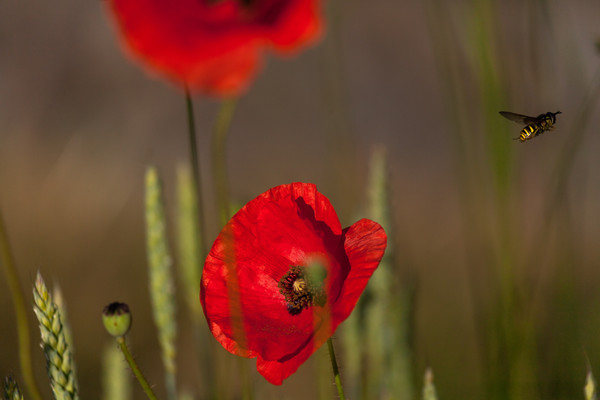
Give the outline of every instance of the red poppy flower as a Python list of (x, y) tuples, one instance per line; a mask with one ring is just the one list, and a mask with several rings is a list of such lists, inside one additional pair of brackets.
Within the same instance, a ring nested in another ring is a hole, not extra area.
[(315, 184), (293, 183), (273, 188), (246, 204), (228, 223), (217, 238), (206, 260), (202, 277), (200, 300), (211, 331), (217, 340), (231, 353), (250, 358), (257, 357), (257, 370), (271, 383), (279, 384), (298, 369), (300, 365), (334, 333), (339, 324), (349, 316), (373, 272), (377, 267), (385, 251), (387, 238), (381, 226), (375, 222), (363, 219), (343, 230), (336, 213), (328, 199), (317, 191)]
[(263, 51), (268, 47), (281, 54), (290, 54), (317, 40), (321, 33), (320, 0), (109, 0), (112, 12), (117, 22), (125, 47), (152, 72), (167, 77), (179, 86), (187, 86), (190, 90), (219, 95), (234, 95), (245, 89), (260, 65)]

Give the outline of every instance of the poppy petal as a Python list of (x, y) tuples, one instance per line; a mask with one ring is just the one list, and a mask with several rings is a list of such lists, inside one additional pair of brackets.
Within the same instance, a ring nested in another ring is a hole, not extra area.
[(350, 272), (346, 278), (342, 292), (333, 309), (334, 314), (334, 320), (344, 320), (349, 316), (367, 284), (369, 279), (379, 264), (385, 252), (387, 244), (387, 236), (381, 225), (373, 221), (366, 219), (362, 219), (345, 229), (344, 245), (350, 265)]
[(285, 12), (277, 22), (276, 26), (268, 34), (268, 38), (273, 44), (276, 50), (283, 53), (295, 52), (306, 46), (311, 44), (320, 39), (323, 27), (321, 18), (319, 18), (321, 5), (319, 1), (299, 1), (290, 1)]
[(275, 385), (281, 385), (285, 379), (297, 371), (298, 368), (316, 351), (318, 347), (315, 347), (312, 340), (300, 349), (302, 350), (296, 354), (292, 358), (281, 361), (280, 360), (272, 361), (263, 360), (262, 357), (258, 356), (257, 361), (257, 370), (266, 380)]

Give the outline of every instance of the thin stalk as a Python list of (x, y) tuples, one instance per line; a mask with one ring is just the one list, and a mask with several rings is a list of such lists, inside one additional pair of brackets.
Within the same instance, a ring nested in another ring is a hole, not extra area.
[(340, 400), (345, 400), (345, 397), (341, 381), (341, 377), (339, 371), (332, 340), (331, 336), (327, 341), (331, 362), (333, 370), (335, 383), (337, 388), (338, 394)]
[[(192, 99), (188, 88), (186, 87), (185, 91), (190, 153), (190, 160), (192, 175), (192, 190), (196, 198), (197, 210), (194, 210), (195, 216), (192, 222), (195, 226), (190, 229), (197, 231), (196, 238), (196, 242), (192, 245), (197, 247), (195, 251), (198, 257), (199, 263), (197, 263), (198, 269), (196, 272), (198, 277), (201, 276), (203, 261), (207, 255), (206, 233), (205, 226), (201, 179), (200, 166), (197, 149), (196, 133)], [(213, 399), (218, 399), (223, 397), (219, 392), (221, 386), (210, 376), (214, 376), (214, 370), (210, 369), (208, 373), (210, 387), (210, 391)], [(208, 354), (214, 353), (214, 347), (209, 346), (206, 354), (201, 355), (201, 359), (206, 360), (211, 358)], [(206, 338), (202, 335), (198, 334), (196, 336), (200, 338), (198, 343), (204, 343)], [(186, 240), (190, 240), (189, 236)], [(200, 307), (200, 314), (202, 314)]]
[(192, 169), (194, 183), (197, 196), (198, 206), (198, 226), (200, 234), (199, 248), (201, 259), (206, 258), (206, 251), (207, 247), (205, 242), (206, 238), (204, 225), (205, 226), (201, 178), (200, 165), (198, 156), (196, 134), (195, 123), (192, 99), (188, 88), (186, 87), (185, 91), (189, 141), (190, 155), (190, 162)]
[(42, 400), (41, 396), (34, 377), (30, 347), (30, 334), (23, 292), (15, 266), (8, 239), (1, 213), (0, 214), (0, 263), (4, 265), (7, 283), (10, 289), (14, 307), (17, 326), (18, 347), (21, 370), (27, 391), (33, 400)]
[(154, 400), (158, 400), (147, 381), (138, 367), (134, 359), (129, 351), (124, 337), (118, 337), (117, 341), (123, 354), (131, 369), (133, 373), (145, 392), (149, 399)]
[(224, 226), (230, 218), (230, 205), (228, 189), (228, 182), (226, 150), (228, 134), (235, 108), (237, 103), (237, 99), (227, 99), (222, 102), (217, 117), (213, 132), (212, 148), (213, 158), (213, 176), (221, 226)]
[(132, 398), (131, 389), (131, 374), (125, 369), (127, 368), (123, 363), (123, 359), (118, 348), (111, 344), (105, 347), (102, 358), (102, 395), (101, 400), (128, 400)]
[[(229, 130), (237, 102), (237, 98), (223, 100), (220, 106), (213, 131), (212, 142), (212, 155), (213, 179), (215, 187), (216, 199), (219, 210), (219, 219), (221, 226), (225, 226), (230, 218), (231, 212), (228, 188), (227, 157), (227, 142)], [(238, 370), (240, 374), (242, 389), (242, 398), (245, 400), (252, 400), (254, 392), (249, 374), (247, 369), (247, 365), (242, 359), (238, 359)], [(239, 298), (239, 292), (237, 279), (233, 278), (230, 287), (231, 303), (235, 309), (239, 310), (241, 316), (241, 304)], [(235, 258), (232, 251), (229, 251), (229, 261), (228, 266), (231, 270), (231, 277), (237, 277)], [(245, 333), (242, 326), (234, 327), (234, 335), (241, 343), (245, 343)]]

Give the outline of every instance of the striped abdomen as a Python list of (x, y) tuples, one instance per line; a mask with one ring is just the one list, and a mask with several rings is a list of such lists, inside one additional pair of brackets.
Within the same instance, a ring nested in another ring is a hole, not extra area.
[(523, 128), (520, 134), (519, 139), (522, 143), (523, 142), (534, 137), (539, 134), (543, 132), (542, 128), (540, 125), (536, 124), (532, 124)]
[(538, 121), (535, 123), (528, 125), (523, 128), (519, 137), (519, 141), (523, 142), (547, 131), (553, 129), (553, 125), (557, 119), (555, 117), (557, 113), (550, 113), (543, 114), (537, 117)]

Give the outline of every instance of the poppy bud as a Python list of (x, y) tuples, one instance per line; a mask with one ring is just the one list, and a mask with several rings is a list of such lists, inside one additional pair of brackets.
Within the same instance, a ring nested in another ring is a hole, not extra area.
[(127, 334), (131, 326), (132, 318), (128, 305), (124, 303), (114, 302), (104, 308), (102, 317), (104, 326), (108, 333), (117, 338), (122, 337)]

